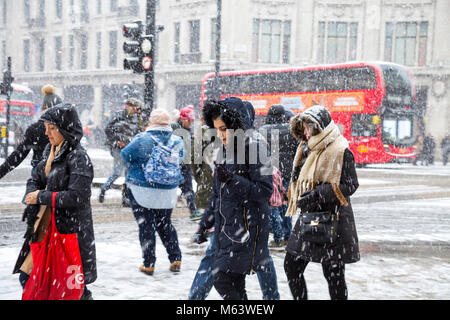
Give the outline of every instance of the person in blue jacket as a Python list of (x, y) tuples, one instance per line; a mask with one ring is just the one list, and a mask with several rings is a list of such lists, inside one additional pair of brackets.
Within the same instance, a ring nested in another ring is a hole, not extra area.
[[(155, 268), (156, 257), (155, 252), (156, 240), (155, 233), (158, 233), (166, 249), (170, 263), (170, 271), (179, 272), (181, 268), (181, 252), (178, 241), (177, 233), (171, 221), (171, 214), (177, 200), (177, 187), (183, 180), (180, 170), (177, 182), (167, 185), (165, 181), (157, 182), (149, 182), (144, 173), (143, 169), (158, 145), (166, 146), (178, 155), (178, 159), (183, 160), (184, 148), (183, 141), (179, 136), (173, 135), (170, 125), (170, 116), (165, 110), (160, 108), (152, 111), (146, 131), (137, 135), (121, 152), (121, 157), (128, 167), (126, 181), (131, 207), (139, 228), (139, 238), (142, 250), (143, 263), (138, 270), (148, 275), (153, 275)], [(179, 163), (175, 166), (179, 168)]]
[(272, 172), (270, 156), (262, 156), (252, 157), (249, 151), (256, 150), (268, 151), (267, 144), (258, 134), (247, 135), (241, 140), (233, 136), (233, 130), (246, 130), (251, 128), (251, 114), (240, 99), (235, 97), (231, 97), (218, 101), (210, 100), (205, 103), (203, 111), (203, 117), (208, 127), (217, 129), (218, 135), (223, 144), (223, 160), (217, 160), (214, 172), (213, 188), (209, 203), (200, 223), (199, 234), (203, 235), (214, 225), (215, 231), (214, 238), (216, 248), (213, 268), (216, 272), (214, 276), (214, 287), (224, 300), (242, 300), (247, 299), (245, 288), (245, 278), (247, 274), (264, 270), (269, 259), (268, 239), (269, 233), (269, 200), (272, 193)]

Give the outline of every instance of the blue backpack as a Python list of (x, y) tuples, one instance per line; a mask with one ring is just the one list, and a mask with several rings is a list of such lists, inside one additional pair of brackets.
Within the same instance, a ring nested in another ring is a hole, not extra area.
[[(180, 147), (177, 146), (177, 140), (171, 136), (164, 145), (157, 141), (152, 137), (157, 143), (154, 147), (152, 152), (143, 169), (144, 173), (144, 176), (148, 182), (152, 184), (154, 183), (164, 185), (179, 185), (183, 180), (180, 167), (182, 159), (180, 159)], [(180, 143), (178, 144), (181, 146), (184, 144)]]

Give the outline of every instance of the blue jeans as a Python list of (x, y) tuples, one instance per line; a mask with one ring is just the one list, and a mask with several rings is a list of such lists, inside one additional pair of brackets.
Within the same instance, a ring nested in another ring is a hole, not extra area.
[(193, 179), (192, 175), (192, 171), (190, 165), (181, 164), (181, 171), (184, 179), (183, 183), (179, 185), (180, 189), (181, 189), (182, 195), (186, 200), (189, 209), (191, 214), (193, 214), (196, 210), (197, 209), (195, 203), (195, 194), (193, 190), (192, 179)]
[(142, 251), (143, 263), (145, 267), (154, 267), (156, 259), (155, 248), (156, 250), (156, 232), (158, 232), (160, 238), (167, 251), (169, 260), (172, 263), (176, 261), (181, 261), (182, 256), (178, 241), (177, 233), (171, 221), (171, 214), (173, 209), (151, 209), (140, 206), (133, 197), (131, 190), (128, 189), (128, 195), (133, 214), (138, 224), (139, 232), (139, 239)]
[[(286, 217), (286, 212), (288, 207), (286, 203), (279, 207), (272, 207), (269, 216), (269, 222), (271, 230), (274, 236), (274, 241), (278, 242), (282, 240), (289, 240), (292, 228), (292, 217), (290, 216)], [(283, 181), (283, 185), (287, 193), (289, 185), (289, 181)]]
[[(213, 276), (212, 269), (214, 261), (216, 246), (215, 236), (213, 235), (210, 239), (210, 243), (206, 251), (205, 256), (201, 261), (198, 269), (190, 289), (188, 299), (191, 300), (205, 300), (213, 286), (214, 277)], [(280, 296), (278, 291), (276, 270), (271, 256), (269, 254), (269, 259), (267, 263), (265, 271), (257, 272), (258, 279), (263, 295), (263, 300), (279, 300)]]
[(103, 185), (102, 187), (105, 191), (110, 189), (115, 180), (117, 180), (122, 174), (125, 168), (125, 166), (122, 159), (120, 155), (121, 149), (113, 148), (115, 149), (111, 149), (111, 154), (113, 157), (113, 170), (111, 174), (107, 180)]

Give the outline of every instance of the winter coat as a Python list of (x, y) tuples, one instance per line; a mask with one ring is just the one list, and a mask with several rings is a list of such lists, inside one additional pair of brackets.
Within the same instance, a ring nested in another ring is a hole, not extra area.
[(183, 160), (184, 151), (183, 142), (181, 138), (172, 134), (172, 130), (170, 128), (160, 127), (148, 128), (145, 132), (144, 132), (137, 135), (121, 152), (121, 156), (124, 162), (129, 165), (128, 171), (126, 177), (126, 183), (148, 188), (171, 189), (178, 187), (178, 185), (168, 186), (155, 183), (149, 183), (145, 177), (143, 169), (151, 155), (153, 149), (158, 143), (165, 144), (171, 136), (176, 141), (173, 147), (179, 150), (179, 158)]
[[(276, 105), (271, 107), (267, 116), (265, 124), (260, 129), (261, 134), (267, 138), (267, 143), (271, 148), (270, 152), (273, 162), (275, 154), (277, 155), (278, 161), (278, 168), (282, 175), (283, 181), (289, 181), (291, 176), (293, 161), (298, 145), (298, 141), (291, 135), (289, 123), (286, 122), (284, 106)], [(277, 151), (274, 144), (272, 144), (272, 134), (274, 130), (278, 130), (278, 149)], [(276, 163), (272, 164), (276, 166)]]
[[(57, 191), (55, 216), (56, 226), (59, 232), (63, 234), (77, 233), (85, 284), (93, 283), (97, 279), (96, 260), (96, 253), (92, 215), (90, 201), (92, 180), (94, 175), (92, 163), (84, 148), (79, 144), (83, 135), (81, 123), (75, 109), (69, 105), (61, 105), (49, 109), (42, 115), (40, 120), (55, 124), (65, 139), (60, 150), (53, 161), (47, 177), (45, 173), (46, 162), (50, 152), (50, 144), (45, 148), (43, 160), (37, 166), (27, 183), (26, 194), (40, 189), (37, 199), (38, 205), (28, 205), (26, 210), (30, 212), (40, 205), (52, 206), (52, 193)], [(29, 244), (33, 235), (28, 232), (25, 236), (25, 241), (13, 272), (18, 273), (30, 250)]]
[[(355, 192), (359, 185), (356, 173), (353, 154), (348, 148), (348, 143), (340, 134), (329, 113), (324, 107), (315, 106), (291, 119), (291, 132), (300, 143), (295, 159), (289, 194), (289, 205), (288, 212), (295, 210), (297, 201), (302, 193), (307, 190), (318, 192), (318, 196), (314, 202), (310, 203), (309, 212), (326, 212), (339, 213), (339, 220), (337, 232), (337, 240), (331, 244), (318, 244), (301, 240), (300, 227), (301, 216), (297, 219), (286, 248), (287, 252), (308, 261), (321, 263), (325, 261), (350, 263), (359, 261), (360, 258), (358, 240), (353, 212), (350, 201), (350, 196)], [(303, 133), (304, 121), (316, 124), (320, 135), (316, 139), (310, 138), (305, 148), (306, 139)], [(308, 182), (304, 177), (309, 177), (312, 172), (315, 180)], [(311, 161), (314, 156), (318, 157), (311, 167)], [(325, 149), (315, 149), (319, 145)], [(317, 139), (322, 139), (315, 145)], [(300, 191), (295, 190), (300, 187)]]
[(136, 114), (132, 114), (126, 110), (122, 110), (115, 115), (110, 121), (105, 128), (106, 142), (109, 147), (113, 149), (121, 149), (117, 146), (117, 142), (123, 142), (127, 145), (139, 132), (143, 131), (143, 121), (140, 115)]
[(62, 99), (57, 95), (53, 93), (51, 94), (45, 94), (43, 101), (43, 106), (47, 106), (45, 107), (50, 108), (52, 107), (63, 103)]
[(341, 174), (340, 189), (348, 202), (348, 206), (341, 206), (330, 184), (323, 184), (320, 193), (319, 203), (309, 211), (329, 211), (335, 213), (339, 212), (339, 219), (337, 239), (335, 243), (328, 245), (321, 245), (302, 240), (300, 234), (300, 224), (301, 216), (297, 220), (290, 237), (286, 249), (292, 255), (299, 256), (305, 260), (314, 262), (331, 261), (341, 260), (345, 263), (352, 263), (360, 260), (358, 239), (352, 207), (350, 201), (350, 196), (355, 192), (359, 185), (356, 173), (353, 153), (348, 149), (344, 152), (343, 167)]
[(43, 122), (39, 121), (30, 125), (25, 132), (24, 137), (22, 141), (8, 157), (4, 163), (0, 167), (0, 179), (4, 176), (9, 172), (16, 168), (27, 156), (32, 149), (33, 151), (33, 156), (31, 162), (32, 167), (36, 167), (36, 165), (40, 162), (42, 158), (42, 154), (45, 148), (48, 143), (48, 138), (45, 134), (45, 128)]
[[(265, 159), (258, 158), (254, 165), (249, 160), (249, 151), (258, 148), (266, 148), (265, 142), (258, 134), (245, 138), (245, 160), (243, 164), (238, 164), (238, 152), (234, 152), (234, 163), (224, 163), (225, 168), (234, 174), (227, 183), (221, 183), (217, 177), (217, 168), (214, 175), (213, 187), (209, 204), (206, 209), (200, 224), (201, 228), (208, 229), (214, 225), (216, 246), (214, 265), (213, 269), (240, 274), (247, 274), (254, 271), (261, 271), (266, 264), (269, 257), (268, 243), (269, 229), (269, 200), (272, 193), (272, 182), (270, 156)], [(222, 114), (228, 123), (239, 123), (244, 130), (249, 129), (252, 123), (248, 111), (240, 99), (234, 98), (228, 98), (223, 101), (226, 106)], [(210, 128), (212, 121), (205, 112), (203, 117)], [(226, 153), (225, 146), (222, 152)]]

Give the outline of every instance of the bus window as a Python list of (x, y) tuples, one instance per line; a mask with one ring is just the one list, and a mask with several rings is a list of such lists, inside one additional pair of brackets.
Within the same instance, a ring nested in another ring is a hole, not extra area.
[(351, 132), (352, 136), (359, 137), (375, 137), (377, 134), (377, 128), (376, 121), (373, 119), (378, 115), (374, 114), (352, 114), (352, 128)]
[(412, 117), (408, 117), (404, 116), (400, 118), (394, 116), (388, 117), (390, 116), (384, 118), (382, 128), (383, 135), (382, 133), (383, 142), (391, 144), (400, 145), (409, 145), (414, 142), (413, 127), (413, 122)]
[[(30, 92), (20, 91), (16, 91), (14, 90), (11, 95), (10, 101), (21, 101), (32, 102), (33, 100), (32, 93)], [(0, 100), (5, 100), (7, 99), (6, 95), (2, 94), (0, 94)]]

